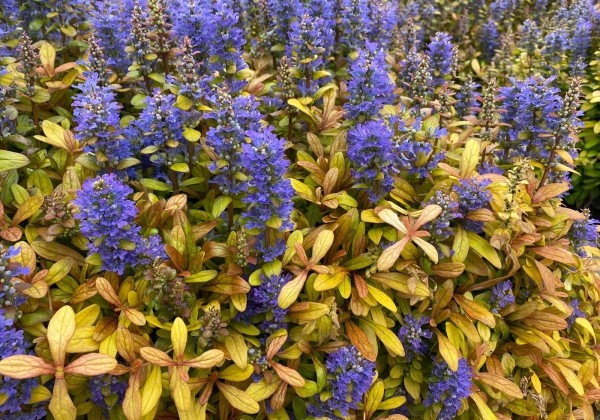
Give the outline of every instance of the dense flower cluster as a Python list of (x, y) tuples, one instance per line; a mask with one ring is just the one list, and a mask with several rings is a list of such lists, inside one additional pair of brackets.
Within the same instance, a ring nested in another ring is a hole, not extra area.
[(0, 258), (0, 282), (1, 286), (0, 293), (0, 308), (12, 307), (14, 308), (19, 306), (25, 302), (25, 297), (19, 292), (18, 288), (20, 282), (17, 277), (29, 274), (30, 271), (28, 267), (23, 267), (20, 263), (9, 261), (19, 254), (19, 248), (12, 246), (3, 249)]
[(597, 227), (600, 225), (600, 221), (590, 217), (588, 212), (585, 220), (575, 220), (569, 234), (572, 248), (579, 255), (584, 257), (589, 255), (583, 247), (597, 247), (600, 239), (600, 233)]
[(81, 233), (91, 241), (88, 246), (91, 253), (98, 253), (101, 258), (103, 268), (122, 275), (128, 267), (148, 266), (153, 260), (164, 256), (160, 237), (156, 235), (145, 238), (141, 235), (141, 228), (133, 222), (138, 212), (134, 202), (126, 197), (132, 193), (132, 189), (118, 181), (114, 173), (87, 180), (74, 203), (79, 207), (79, 212), (74, 217), (80, 221)]
[(228, 89), (220, 89), (211, 97), (215, 110), (208, 116), (216, 121), (217, 126), (209, 129), (207, 135), (207, 144), (213, 148), (219, 160), (211, 165), (210, 169), (217, 174), (213, 182), (218, 185), (225, 194), (238, 194), (244, 190), (245, 186), (238, 178), (236, 174), (242, 172), (243, 165), (242, 160), (242, 145), (245, 141), (246, 131), (260, 131), (260, 122), (261, 115), (258, 109), (258, 102), (251, 96), (238, 96), (233, 99)]
[(374, 204), (389, 192), (394, 184), (391, 176), (393, 172), (393, 134), (383, 121), (368, 121), (358, 124), (348, 132), (348, 154), (355, 166), (354, 175), (357, 180), (368, 189), (369, 198)]
[(265, 129), (259, 132), (253, 131), (246, 132), (252, 143), (243, 144), (242, 157), (245, 169), (250, 176), (249, 180), (246, 185), (247, 193), (243, 199), (248, 209), (241, 214), (248, 229), (258, 229), (261, 233), (256, 248), (263, 253), (264, 261), (271, 261), (284, 252), (285, 247), (282, 243), (269, 245), (265, 243), (267, 239), (264, 233), (266, 226), (278, 225), (280, 230), (288, 230), (293, 227), (290, 218), (293, 207), (291, 200), (294, 194), (289, 180), (284, 178), (286, 173), (287, 163), (284, 153), (284, 141), (276, 136), (271, 130)]
[(491, 292), (489, 303), (493, 313), (497, 313), (504, 308), (509, 305), (515, 303), (515, 298), (512, 291), (514, 286), (510, 280), (506, 280), (494, 286)]
[(432, 374), (428, 381), (428, 388), (429, 392), (423, 403), (426, 407), (434, 405), (441, 407), (437, 418), (441, 420), (449, 420), (454, 418), (458, 413), (462, 406), (462, 400), (470, 395), (472, 383), (472, 370), (468, 363), (464, 358), (460, 358), (457, 371), (452, 371), (444, 361), (435, 364), (433, 368)]
[(100, 84), (99, 75), (91, 72), (83, 84), (76, 86), (81, 90), (80, 94), (76, 95), (73, 102), (74, 110), (73, 115), (76, 126), (76, 138), (80, 141), (86, 143), (86, 151), (94, 154), (101, 163), (105, 159), (108, 166), (116, 166), (118, 162), (131, 155), (130, 143), (126, 141), (121, 141), (119, 129), (121, 105), (116, 100), (116, 95), (113, 90)]
[(367, 42), (364, 49), (360, 49), (358, 57), (350, 66), (349, 71), (351, 78), (348, 85), (349, 100), (345, 105), (349, 118), (362, 120), (375, 118), (379, 113), (383, 106), (392, 102), (393, 85), (387, 73), (386, 69), (385, 58), (383, 50), (374, 43)]
[(419, 0), (4, 0), (0, 9), (0, 354), (0, 418), (173, 418), (382, 418), (466, 419), (482, 417), (527, 418), (573, 417), (592, 420), (600, 356), (594, 339), (599, 335), (600, 233), (593, 207), (600, 196), (600, 121), (599, 6), (595, 0), (550, 1), (484, 0), (437, 1)]
[(398, 333), (398, 335), (405, 349), (406, 356), (409, 361), (418, 356), (425, 356), (430, 349), (430, 344), (429, 340), (433, 337), (433, 332), (423, 327), (429, 324), (430, 318), (426, 316), (423, 316), (416, 318), (411, 315), (406, 315), (403, 320), (404, 322)]
[(340, 348), (328, 356), (325, 365), (327, 371), (330, 376), (331, 396), (325, 400), (321, 399), (321, 404), (315, 408), (315, 406), (309, 407), (309, 412), (318, 417), (334, 417), (346, 416), (349, 414), (349, 410), (357, 408), (371, 384), (374, 374), (375, 365), (363, 357), (353, 345)]
[(452, 221), (462, 216), (459, 210), (459, 202), (455, 201), (450, 195), (438, 190), (435, 195), (426, 204), (434, 204), (439, 206), (443, 209), (438, 217), (424, 227), (430, 232), (430, 233), (435, 241), (442, 242), (449, 238), (452, 234), (453, 230), (450, 226)]
[(104, 416), (108, 417), (111, 409), (116, 406), (122, 404), (128, 383), (120, 377), (107, 374), (92, 377), (89, 381), (89, 387), (91, 394), (91, 399), (94, 404), (102, 409)]
[(263, 333), (268, 335), (282, 328), (288, 328), (284, 319), (288, 311), (278, 306), (277, 300), (282, 287), (292, 278), (288, 275), (284, 274), (267, 276), (261, 273), (259, 285), (252, 288), (248, 297), (248, 305), (245, 311), (239, 314), (239, 319), (245, 322), (249, 323), (253, 317), (265, 315), (266, 319), (262, 320), (260, 324), (260, 328)]
[(578, 299), (573, 299), (570, 303), (570, 307), (572, 308), (572, 312), (567, 319), (567, 323), (569, 328), (572, 328), (577, 318), (586, 318), (587, 320), (587, 315), (580, 308), (580, 300)]
[(427, 53), (428, 53), (431, 68), (435, 74), (434, 82), (436, 86), (441, 85), (444, 81), (445, 76), (450, 76), (455, 72), (457, 67), (458, 53), (455, 46), (452, 43), (451, 35), (441, 32), (436, 34), (436, 35), (429, 44)]

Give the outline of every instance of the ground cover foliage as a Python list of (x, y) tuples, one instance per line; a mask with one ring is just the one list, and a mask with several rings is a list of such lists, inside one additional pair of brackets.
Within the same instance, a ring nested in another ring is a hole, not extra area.
[(586, 209), (600, 195), (598, 9), (592, 0), (457, 0), (453, 1), (279, 0), (3, 0), (0, 12), (0, 280), (0, 419), (154, 419), (252, 418), (593, 419), (600, 392), (598, 223)]

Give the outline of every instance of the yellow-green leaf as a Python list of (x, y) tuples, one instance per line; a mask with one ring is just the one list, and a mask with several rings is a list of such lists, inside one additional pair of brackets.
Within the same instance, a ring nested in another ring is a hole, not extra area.
[(498, 255), (496, 250), (491, 246), (489, 242), (475, 232), (467, 231), (467, 236), (469, 240), (469, 246), (482, 257), (489, 261), (495, 268), (502, 269), (502, 263)]
[(159, 366), (152, 366), (148, 375), (147, 374), (145, 383), (141, 390), (142, 412), (140, 413), (144, 416), (152, 411), (159, 401), (162, 391), (162, 383), (161, 370)]
[(371, 327), (379, 339), (389, 351), (398, 356), (404, 356), (405, 352), (402, 344), (397, 335), (395, 334), (387, 328), (383, 326), (367, 320), (362, 320)]
[(248, 351), (247, 346), (244, 339), (242, 335), (237, 333), (233, 333), (224, 337), (224, 342), (227, 349), (234, 363), (240, 368), (245, 369), (248, 364), (247, 355)]
[(187, 342), (188, 336), (188, 332), (185, 324), (183, 320), (179, 317), (177, 317), (174, 322), (171, 331), (171, 339), (173, 347), (173, 353), (175, 358), (184, 354)]
[(457, 350), (454, 346), (445, 335), (436, 330), (435, 332), (438, 339), (439, 351), (441, 355), (448, 365), (452, 371), (457, 371), (458, 367), (459, 358), (459, 354)]
[(254, 382), (250, 384), (246, 390), (247, 395), (255, 401), (259, 402), (264, 400), (270, 397), (278, 388), (282, 381), (277, 377), (276, 377), (272, 379), (272, 381), (268, 382), (264, 379), (262, 379), (258, 382)]
[(17, 211), (13, 217), (12, 224), (14, 226), (27, 219), (36, 213), (43, 203), (44, 201), (44, 197), (38, 195), (34, 195), (25, 200), (19, 207)]
[(49, 409), (55, 420), (75, 420), (77, 411), (75, 406), (69, 395), (66, 382), (64, 378), (57, 378), (53, 387), (53, 394), (49, 405)]
[(497, 417), (484, 400), (476, 393), (471, 393), (470, 397), (476, 405), (482, 417), (482, 420), (497, 420)]
[(29, 164), (29, 160), (24, 154), (12, 152), (7, 150), (0, 150), (0, 172), (3, 172), (23, 167)]
[(459, 165), (460, 174), (461, 178), (467, 178), (471, 176), (473, 172), (476, 168), (479, 161), (481, 150), (480, 145), (478, 140), (474, 139), (471, 139), (466, 143)]
[(233, 386), (217, 381), (216, 384), (220, 391), (223, 397), (235, 408), (247, 414), (255, 414), (259, 412), (260, 408), (257, 402), (245, 392)]

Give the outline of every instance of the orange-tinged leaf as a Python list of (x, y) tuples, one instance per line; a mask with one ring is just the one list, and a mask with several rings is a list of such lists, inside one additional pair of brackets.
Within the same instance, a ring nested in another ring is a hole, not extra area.
[(442, 211), (442, 209), (439, 205), (431, 204), (425, 207), (417, 219), (414, 223), (415, 229), (417, 229), (438, 217)]
[(464, 264), (460, 262), (445, 262), (443, 263), (437, 264), (431, 267), (433, 273), (440, 277), (447, 278), (455, 278), (462, 274), (465, 268)]
[(294, 387), (302, 387), (305, 383), (305, 379), (295, 370), (275, 362), (274, 361), (271, 365), (279, 377), (285, 382)]
[(280, 329), (270, 336), (267, 342), (267, 347), (266, 356), (267, 360), (271, 360), (274, 356), (281, 348), (287, 340), (288, 334), (286, 330)]
[(217, 380), (216, 384), (224, 398), (235, 408), (247, 414), (255, 414), (259, 412), (260, 408), (257, 402), (245, 392), (231, 385), (225, 384)]
[(66, 382), (63, 378), (56, 378), (53, 388), (53, 394), (49, 404), (49, 409), (56, 420), (75, 420), (76, 418), (77, 411), (75, 406), (69, 395)]
[(123, 412), (127, 420), (138, 420), (141, 418), (142, 404), (142, 399), (139, 387), (139, 374), (132, 374), (129, 379), (128, 383), (128, 387), (125, 393), (122, 405)]
[(74, 311), (70, 306), (66, 305), (59, 309), (50, 320), (47, 331), (47, 336), (49, 348), (56, 366), (64, 366), (67, 346), (69, 341), (74, 335), (76, 327), (76, 320)]
[(439, 331), (435, 330), (436, 335), (438, 339), (439, 351), (442, 357), (446, 362), (452, 371), (457, 371), (458, 367), (459, 357), (458, 351), (446, 336)]
[(376, 353), (371, 344), (368, 340), (366, 333), (358, 326), (348, 319), (344, 324), (346, 328), (346, 332), (351, 342), (367, 360), (374, 362), (376, 359)]
[(556, 197), (570, 189), (570, 185), (567, 183), (551, 183), (553, 184), (548, 184), (541, 187), (535, 192), (532, 198), (532, 203), (539, 203), (552, 198)]
[(495, 328), (496, 322), (493, 314), (489, 311), (482, 305), (477, 302), (468, 299), (461, 295), (454, 295), (454, 300), (458, 303), (468, 316), (472, 318), (482, 322), (491, 328)]
[(27, 219), (37, 212), (43, 203), (45, 199), (40, 195), (36, 195), (30, 197), (23, 202), (19, 207), (13, 218), (12, 222), (12, 226), (16, 226), (21, 222)]
[(117, 294), (111, 284), (108, 280), (102, 277), (98, 277), (95, 282), (97, 291), (104, 299), (106, 301), (112, 305), (121, 308), (122, 304)]
[(397, 229), (397, 230), (406, 235), (409, 233), (406, 227), (400, 220), (397, 214), (393, 210), (389, 209), (382, 209), (377, 215), (381, 220)]
[(59, 261), (69, 257), (73, 259), (77, 263), (81, 265), (85, 264), (83, 256), (73, 249), (56, 242), (34, 241), (30, 245), (37, 255), (52, 261)]
[(171, 366), (175, 365), (175, 363), (168, 354), (158, 349), (151, 347), (142, 347), (140, 350), (140, 354), (144, 359), (153, 364), (162, 367)]
[(298, 302), (289, 308), (288, 312), (293, 319), (300, 321), (313, 321), (318, 319), (326, 315), (330, 312), (330, 307), (325, 304), (314, 302)]
[(516, 384), (509, 380), (501, 376), (485, 372), (476, 372), (475, 375), (475, 379), (480, 381), (504, 393), (505, 394), (514, 398), (523, 398), (523, 395), (520, 389)]
[(136, 309), (130, 308), (124, 308), (123, 312), (129, 321), (131, 321), (134, 325), (141, 326), (145, 325), (146, 323), (146, 319), (143, 313)]
[(522, 320), (523, 324), (531, 327), (536, 328), (542, 331), (557, 331), (562, 330), (567, 328), (567, 324), (566, 320), (556, 315), (547, 312), (541, 311), (535, 311), (527, 317)]
[(388, 270), (395, 264), (404, 248), (411, 238), (408, 235), (401, 239), (401, 240), (386, 248), (381, 254), (377, 262), (377, 269), (380, 271), (384, 271)]
[(184, 354), (187, 342), (188, 336), (188, 332), (185, 324), (183, 320), (179, 317), (177, 317), (174, 322), (171, 329), (171, 342), (172, 340), (174, 358), (178, 358)]
[(43, 375), (52, 375), (55, 371), (55, 367), (37, 356), (27, 355), (14, 355), (0, 360), (0, 375), (6, 376), (15, 379), (24, 379), (31, 378)]
[(575, 260), (572, 253), (568, 250), (557, 246), (552, 246), (546, 245), (548, 246), (532, 248), (531, 250), (538, 255), (551, 260), (563, 263), (569, 265), (575, 265)]
[(92, 376), (101, 375), (109, 372), (116, 368), (118, 363), (114, 358), (107, 355), (96, 353), (87, 354), (80, 357), (68, 365), (64, 370), (65, 373), (76, 374), (87, 376)]
[(224, 355), (223, 351), (215, 349), (211, 349), (196, 357), (192, 359), (185, 362), (184, 364), (195, 368), (204, 369), (209, 369), (221, 363), (224, 359)]

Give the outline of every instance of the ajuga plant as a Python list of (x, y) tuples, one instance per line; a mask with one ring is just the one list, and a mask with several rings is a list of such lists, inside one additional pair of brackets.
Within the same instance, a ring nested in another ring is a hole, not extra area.
[(451, 2), (416, 0), (229, 0), (3, 1), (0, 16), (0, 418), (7, 419), (318, 419), (593, 419), (600, 406), (600, 221), (593, 204), (600, 195), (600, 120), (599, 9), (593, 0), (554, 1), (464, 0)]

